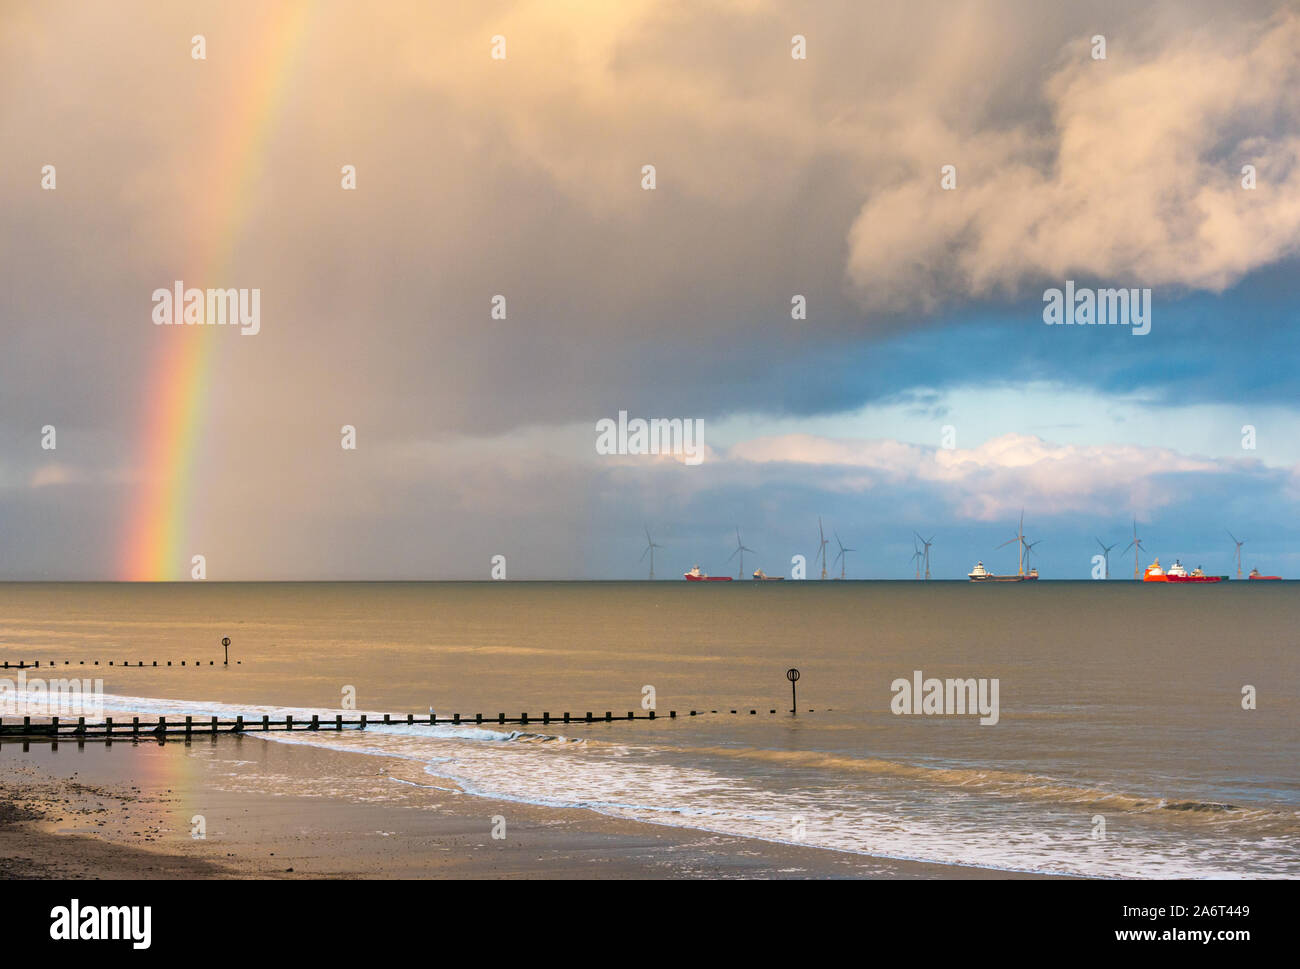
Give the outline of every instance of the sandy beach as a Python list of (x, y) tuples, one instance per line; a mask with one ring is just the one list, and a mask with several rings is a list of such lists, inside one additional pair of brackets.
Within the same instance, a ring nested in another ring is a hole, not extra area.
[[(6, 878), (459, 878), (1008, 878), (1017, 873), (872, 858), (850, 853), (736, 837), (671, 826), (624, 821), (581, 809), (559, 809), (481, 798), (444, 788), (412, 764), (245, 737), (198, 743), (84, 745), (4, 746), (6, 784), (0, 802), (0, 875)], [(309, 789), (314, 778), (329, 778), (328, 793), (276, 794), (263, 789), (267, 783)], [(202, 816), (205, 838), (192, 837), (196, 816)], [(504, 838), (491, 835), (504, 819)]]

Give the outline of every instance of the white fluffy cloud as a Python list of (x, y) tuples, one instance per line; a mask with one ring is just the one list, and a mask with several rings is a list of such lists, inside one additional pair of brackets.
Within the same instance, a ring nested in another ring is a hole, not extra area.
[(782, 463), (818, 466), (820, 485), (850, 491), (866, 491), (883, 484), (941, 486), (962, 518), (985, 521), (1014, 516), (1024, 505), (1032, 505), (1041, 514), (1112, 512), (1118, 507), (1151, 510), (1174, 503), (1178, 495), (1168, 487), (1168, 476), (1180, 473), (1203, 474), (1231, 471), (1230, 462), (1191, 457), (1167, 449), (1133, 446), (1083, 446), (1054, 444), (1032, 435), (1010, 433), (987, 441), (975, 448), (945, 450), (888, 440), (840, 440), (801, 434), (761, 438), (735, 445), (727, 454), (729, 460), (753, 463)]
[[(897, 139), (914, 164), (909, 176), (871, 194), (850, 230), (849, 278), (865, 306), (883, 309), (930, 309), (957, 297), (1011, 296), (1032, 281), (1082, 275), (1118, 280), (1124, 285), (1179, 286), (1220, 292), (1245, 274), (1300, 250), (1300, 15), (1293, 9), (1264, 20), (1226, 20), (1193, 29), (1110, 33), (1106, 60), (1094, 60), (1085, 36), (1061, 50), (1062, 65), (1041, 88), (1050, 122), (1026, 114), (1007, 127), (965, 131), (933, 122), (905, 127)], [(957, 166), (958, 189), (940, 189), (940, 164)], [(1258, 186), (1253, 192), (1242, 187), (1242, 166), (1257, 168)]]

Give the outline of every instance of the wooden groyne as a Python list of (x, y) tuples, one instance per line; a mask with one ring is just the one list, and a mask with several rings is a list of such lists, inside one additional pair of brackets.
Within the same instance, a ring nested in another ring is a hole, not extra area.
[[(176, 661), (169, 660), (161, 662), (155, 660), (150, 662), (125, 660), (119, 662), (110, 660), (101, 666), (128, 669), (144, 668), (187, 667), (187, 660)], [(11, 662), (7, 660), (0, 662), (0, 669), (14, 669), (18, 670), (47, 668), (52, 669), (59, 669), (59, 664), (53, 661), (46, 661), (43, 667), (40, 660)], [(100, 660), (87, 661), (81, 659), (75, 664), (66, 659), (62, 665), (68, 667), (75, 665), (101, 667)], [(190, 667), (201, 667), (205, 665), (201, 660), (188, 661)], [(209, 660), (206, 665), (210, 667), (215, 667), (215, 661)], [(235, 665), (242, 665), (242, 661), (237, 660)], [(223, 666), (229, 665), (223, 662)]]
[[(586, 711), (578, 716), (567, 711), (559, 714), (544, 711), (540, 716), (522, 712), (517, 717), (500, 712), (495, 715), (454, 713), (450, 716), (404, 714), (373, 718), (368, 715), (348, 716), (337, 714), (332, 717), (313, 715), (307, 719), (286, 715), (281, 717), (240, 715), (230, 718), (189, 716), (169, 718), (161, 716), (154, 720), (104, 718), (101, 722), (87, 722), (86, 717), (66, 718), (0, 717), (0, 743), (16, 741), (88, 741), (189, 739), (193, 737), (280, 731), (288, 732), (362, 730), (376, 726), (513, 726), (647, 722), (665, 719), (653, 711), (618, 714), (608, 710), (601, 714)], [(689, 710), (690, 717), (720, 712)], [(666, 719), (678, 719), (677, 711), (669, 710)], [(758, 709), (748, 709), (748, 715), (758, 715)], [(745, 711), (730, 709), (732, 715)]]
[[(103, 666), (126, 669), (153, 668), (179, 666), (203, 667), (203, 660), (183, 661), (166, 660), (161, 663), (155, 660), (149, 662), (124, 660), (120, 661), (108, 660)], [(42, 665), (40, 660), (30, 661), (20, 660), (15, 663), (3, 659), (0, 663), (0, 669), (40, 669)], [(220, 641), (223, 651), (223, 667), (229, 666), (229, 650), (232, 643), (230, 637), (223, 637)], [(100, 659), (86, 660), (81, 658), (75, 665), (82, 666), (101, 666)], [(57, 668), (59, 664), (54, 661), (46, 661), (46, 668)], [(68, 667), (73, 665), (72, 661), (64, 659), (63, 666)], [(206, 666), (215, 667), (215, 660), (209, 660)], [(242, 665), (242, 661), (236, 660), (236, 665)]]
[[(170, 719), (161, 716), (151, 721), (133, 717), (128, 721), (107, 717), (101, 722), (87, 722), (86, 717), (34, 719), (30, 717), (0, 719), (0, 741), (48, 739), (88, 740), (189, 738), (195, 736), (280, 731), (324, 731), (363, 730), (373, 726), (520, 725), (653, 721), (659, 719), (655, 711), (638, 714), (632, 711), (617, 716), (610, 710), (601, 715), (590, 712), (576, 716), (567, 711), (557, 716), (545, 711), (538, 717), (524, 712), (514, 717), (501, 712), (494, 716), (454, 714), (440, 717), (435, 714), (394, 716), (385, 713), (382, 718), (312, 715), (309, 720), (288, 715), (281, 717), (240, 715), (230, 719), (185, 716)], [(676, 719), (677, 711), (669, 711), (668, 719)]]

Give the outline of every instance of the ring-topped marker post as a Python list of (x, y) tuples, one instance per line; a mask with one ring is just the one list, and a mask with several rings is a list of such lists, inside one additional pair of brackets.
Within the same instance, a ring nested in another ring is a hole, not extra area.
[(791, 682), (792, 694), (792, 714), (797, 714), (797, 696), (795, 684), (800, 677), (800, 671), (796, 668), (791, 668), (786, 671), (786, 678)]

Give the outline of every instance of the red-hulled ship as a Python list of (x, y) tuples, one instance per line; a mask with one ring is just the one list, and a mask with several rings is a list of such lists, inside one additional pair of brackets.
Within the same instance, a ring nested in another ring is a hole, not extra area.
[(703, 572), (699, 565), (695, 565), (692, 569), (684, 574), (684, 578), (688, 581), (710, 581), (714, 582), (723, 581), (731, 581), (732, 576), (710, 576)]
[(1248, 576), (1248, 580), (1275, 581), (1281, 581), (1281, 577), (1274, 575), (1261, 575), (1256, 567), (1252, 569)]

